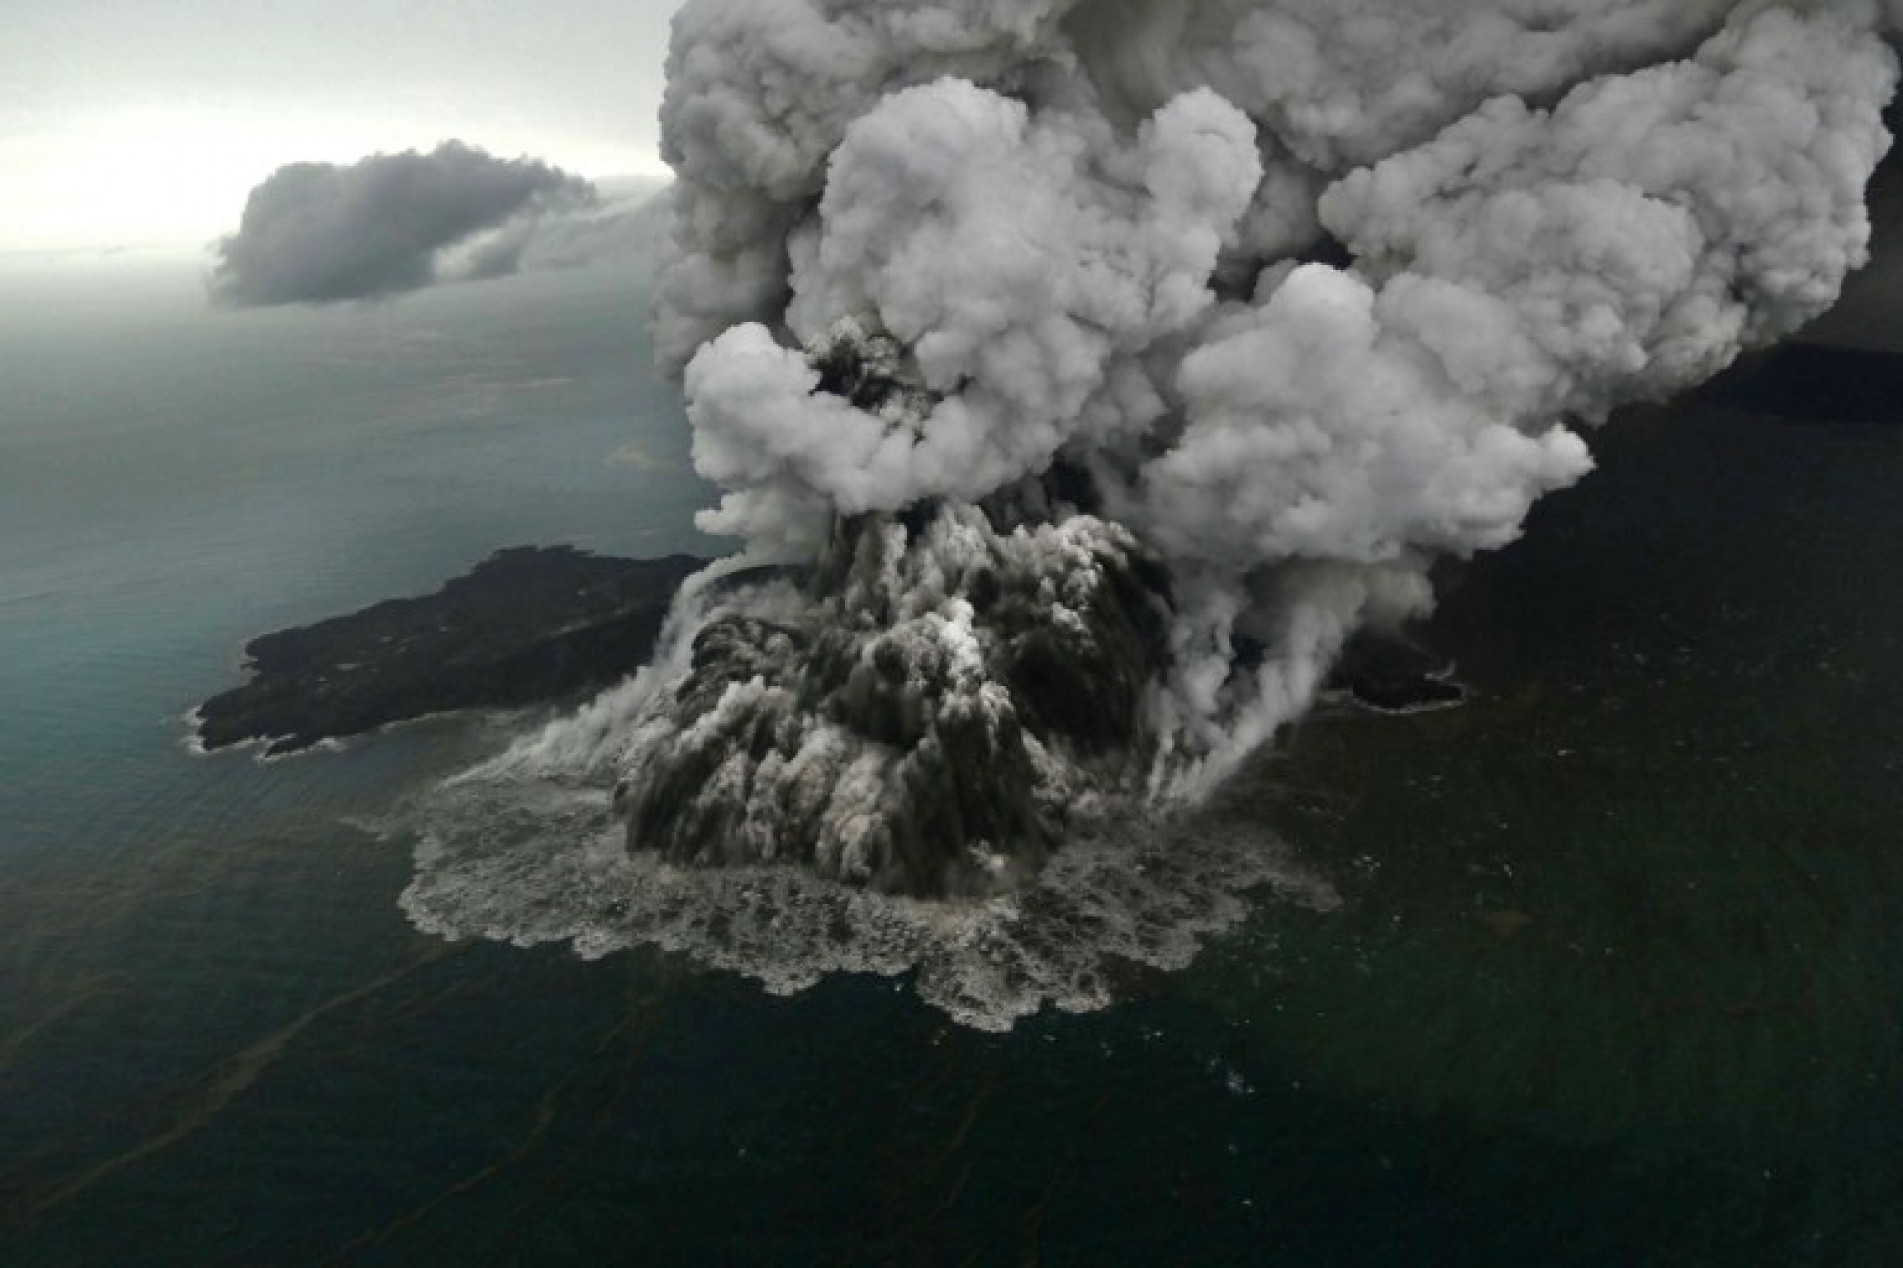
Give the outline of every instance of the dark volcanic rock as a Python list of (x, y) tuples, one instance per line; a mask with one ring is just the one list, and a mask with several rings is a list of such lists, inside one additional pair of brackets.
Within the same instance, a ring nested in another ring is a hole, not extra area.
[(208, 700), (199, 710), (201, 741), (208, 750), (256, 740), (270, 740), (273, 755), (298, 751), (327, 738), (357, 735), (390, 723), (461, 708), (522, 706), (599, 689), (631, 673), (647, 660), (678, 585), (707, 561), (681, 555), (644, 561), (601, 557), (566, 547), (505, 549), (430, 596), (386, 601), (350, 615), (262, 636), (246, 646), (251, 682)]
[(1328, 686), (1349, 692), (1359, 704), (1383, 712), (1402, 712), (1463, 703), (1466, 690), (1451, 677), (1450, 667), (1444, 660), (1394, 634), (1365, 629), (1351, 637), (1331, 673)]

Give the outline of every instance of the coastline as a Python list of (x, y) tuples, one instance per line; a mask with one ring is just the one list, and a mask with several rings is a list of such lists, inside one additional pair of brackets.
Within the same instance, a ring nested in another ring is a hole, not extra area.
[(210, 697), (184, 714), (187, 750), (202, 755), (261, 745), (268, 761), (378, 732), (390, 726), (478, 708), (517, 708), (580, 698), (618, 682), (647, 662), (679, 586), (708, 562), (689, 555), (629, 560), (558, 546), (501, 549), (428, 595), (388, 599), (347, 614), (253, 637), (243, 647), (245, 682)]

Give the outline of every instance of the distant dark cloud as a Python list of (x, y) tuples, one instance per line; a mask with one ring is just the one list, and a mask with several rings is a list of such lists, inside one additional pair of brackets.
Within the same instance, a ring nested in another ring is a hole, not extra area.
[(515, 271), (537, 220), (546, 214), (579, 211), (595, 204), (592, 184), (532, 158), (503, 160), (457, 141), (448, 141), (430, 153), (377, 154), (347, 166), (298, 162), (278, 169), (250, 193), (238, 232), (218, 241), (211, 289), (217, 301), (239, 307), (299, 303), (314, 304), (372, 298), (417, 289), (448, 277), (493, 276)]

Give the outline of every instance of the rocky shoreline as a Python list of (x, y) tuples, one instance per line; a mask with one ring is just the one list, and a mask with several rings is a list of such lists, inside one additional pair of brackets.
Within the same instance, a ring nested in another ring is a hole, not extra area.
[(262, 636), (245, 646), (248, 682), (207, 700), (195, 713), (198, 741), (207, 752), (262, 741), (269, 756), (281, 756), (431, 714), (481, 707), (517, 707), (585, 695), (612, 684), (647, 662), (677, 589), (708, 561), (683, 555), (647, 560), (603, 557), (568, 547), (521, 547), (502, 550), (430, 595), (384, 601), (354, 613)]

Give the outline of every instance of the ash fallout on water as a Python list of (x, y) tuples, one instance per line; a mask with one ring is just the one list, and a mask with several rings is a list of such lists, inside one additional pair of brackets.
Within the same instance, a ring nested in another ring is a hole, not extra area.
[[(502, 766), (612, 782), (634, 854), (709, 868), (783, 867), (877, 893), (940, 897), (1023, 890), (1076, 840), (1139, 814), (1187, 814), (1248, 754), (1311, 704), (1356, 631), (1399, 628), (1432, 608), (1431, 566), (1513, 542), (1534, 502), (1590, 472), (1589, 434), (1618, 406), (1680, 393), (1825, 312), (1869, 252), (1865, 189), (1891, 142), (1882, 120), (1899, 72), (1886, 38), (1897, 14), (1869, 0), (880, 0), (690, 0), (676, 18), (662, 123), (676, 218), (656, 319), (663, 359), (682, 376), (697, 469), (724, 492), (700, 526), (744, 541), (743, 563), (783, 566), (688, 587), (662, 658), (635, 684), (525, 746)], [(428, 917), (441, 927), (511, 928), (505, 919), (460, 921), (442, 896)]]

